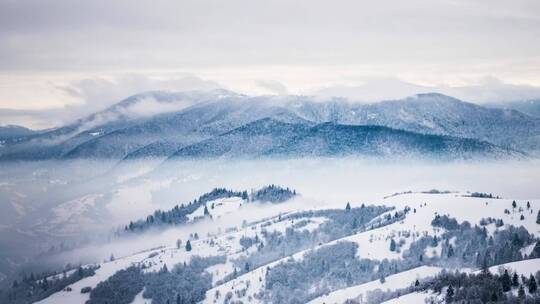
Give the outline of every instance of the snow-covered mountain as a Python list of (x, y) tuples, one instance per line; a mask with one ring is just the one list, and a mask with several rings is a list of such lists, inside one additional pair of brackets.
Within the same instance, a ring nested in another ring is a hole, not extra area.
[(351, 103), (345, 100), (315, 101), (312, 97), (298, 96), (264, 96), (252, 97), (221, 90), (206, 92), (187, 92), (181, 93), (149, 92), (133, 96), (105, 110), (63, 127), (22, 137), (15, 141), (6, 141), (0, 149), (0, 160), (19, 159), (105, 158), (112, 159), (156, 157), (165, 158), (187, 147), (224, 134), (252, 122), (266, 118), (271, 118), (278, 121), (309, 126), (329, 122), (340, 125), (381, 126), (423, 134), (431, 134), (473, 139), (516, 150), (535, 153), (540, 149), (540, 118), (530, 116), (514, 110), (488, 108), (465, 102), (439, 94), (422, 94), (404, 99), (370, 104)]
[(485, 106), (496, 108), (511, 109), (516, 110), (534, 117), (540, 117), (540, 99), (533, 99), (531, 100), (514, 101), (506, 102), (489, 103)]
[(440, 94), (432, 93), (430, 94), (421, 94), (400, 100), (392, 100), (369, 104), (354, 104), (343, 102), (336, 102), (319, 104), (300, 102), (292, 103), (292, 107), (299, 116), (309, 120), (320, 121), (332, 121), (343, 124), (362, 125), (378, 125), (415, 132), (455, 136), (463, 138), (471, 138), (488, 141), (495, 144), (507, 146), (523, 150), (538, 149), (540, 145), (538, 139), (538, 135), (540, 131), (540, 120), (514, 110), (489, 108), (466, 102)]
[(170, 157), (174, 159), (181, 158), (245, 157), (250, 158), (264, 156), (296, 157), (309, 156), (313, 157), (326, 156), (349, 156), (353, 155), (407, 157), (433, 157), (448, 158), (499, 157), (514, 155), (518, 157), (519, 153), (501, 148), (489, 143), (476, 140), (437, 135), (428, 135), (378, 126), (344, 125), (328, 122), (315, 125), (287, 123), (268, 118), (264, 118), (248, 124), (223, 134), (183, 148)]
[(35, 131), (29, 129), (21, 126), (11, 125), (1, 126), (0, 124), (0, 141), (8, 140), (27, 136), (33, 134)]

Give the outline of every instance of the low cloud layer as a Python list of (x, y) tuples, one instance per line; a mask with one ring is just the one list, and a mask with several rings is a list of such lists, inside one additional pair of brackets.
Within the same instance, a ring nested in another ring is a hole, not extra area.
[[(117, 77), (97, 78), (92, 78), (77, 80), (64, 85), (51, 84), (55, 90), (59, 91), (70, 99), (76, 101), (59, 108), (57, 107), (46, 109), (5, 109), (0, 108), (0, 121), (4, 124), (19, 124), (34, 128), (48, 128), (67, 124), (75, 120), (103, 110), (130, 96), (147, 91), (175, 91), (208, 90), (217, 89), (221, 86), (213, 81), (205, 80), (189, 74), (169, 75), (165, 77), (150, 77), (139, 74), (125, 74)], [(134, 107), (125, 110), (125, 114), (129, 116), (147, 116), (177, 110), (185, 106), (185, 104), (178, 103), (162, 104), (150, 98), (141, 102)]]
[(419, 85), (407, 82), (394, 78), (375, 78), (367, 79), (360, 84), (356, 85), (349, 84), (328, 86), (313, 90), (311, 93), (322, 98), (343, 97), (358, 102), (372, 102), (390, 99), (398, 99), (420, 93), (428, 93), (435, 92), (445, 94), (462, 100), (480, 104), (518, 101), (540, 99), (540, 87), (529, 85), (518, 85), (507, 83), (493, 77), (486, 77), (470, 85), (454, 86), (435, 86)]

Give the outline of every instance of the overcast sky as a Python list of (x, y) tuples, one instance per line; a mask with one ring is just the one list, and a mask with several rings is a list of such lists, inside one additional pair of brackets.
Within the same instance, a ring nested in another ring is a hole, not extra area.
[(419, 90), (440, 90), (474, 102), (479, 102), (540, 97), (540, 1), (473, 1), (467, 0), (427, 1), (291, 1), (252, 1), (220, 0), (170, 1), (49, 0), (20, 1), (0, 0), (0, 107), (19, 114), (23, 111), (35, 114), (38, 108), (46, 113), (68, 107), (75, 116), (100, 108), (128, 95), (151, 89), (181, 90), (220, 87), (248, 94), (300, 94), (343, 95), (363, 101), (398, 97)]

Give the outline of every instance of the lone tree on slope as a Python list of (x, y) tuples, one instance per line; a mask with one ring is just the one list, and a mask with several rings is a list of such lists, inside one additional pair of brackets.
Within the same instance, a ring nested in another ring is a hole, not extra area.
[(528, 281), (528, 285), (529, 293), (534, 293), (536, 292), (538, 287), (534, 276), (531, 274), (529, 279)]
[(512, 286), (517, 287), (519, 286), (519, 279), (517, 273), (514, 273), (512, 277)]
[(396, 249), (396, 243), (394, 239), (391, 239), (390, 246), (390, 251), (394, 252)]
[(505, 271), (501, 279), (502, 287), (504, 292), (510, 291), (511, 289), (511, 279), (509, 273), (508, 275), (508, 270), (505, 270)]
[(187, 252), (188, 250), (188, 252), (192, 250), (192, 247), (189, 239), (186, 243), (185, 248)]

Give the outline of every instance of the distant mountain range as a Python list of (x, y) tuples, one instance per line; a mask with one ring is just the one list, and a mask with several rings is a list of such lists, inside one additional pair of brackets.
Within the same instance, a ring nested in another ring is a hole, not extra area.
[(528, 100), (518, 101), (506, 102), (490, 103), (486, 104), (486, 106), (494, 108), (513, 109), (532, 116), (540, 117), (540, 99), (533, 100)]
[(13, 125), (8, 125), (6, 126), (0, 126), (0, 141), (6, 140), (10, 140), (23, 137), (28, 136), (34, 133), (36, 133), (35, 132), (27, 128), (19, 126)]
[(132, 96), (103, 111), (91, 115), (66, 126), (41, 132), (24, 131), (4, 133), (0, 128), (0, 160), (30, 160), (86, 158), (133, 159), (149, 157), (172, 158), (229, 157), (316, 156), (371, 155), (379, 156), (402, 155), (427, 156), (441, 156), (453, 158), (467, 158), (474, 155), (487, 156), (522, 155), (519, 151), (535, 155), (540, 149), (540, 118), (511, 109), (493, 108), (481, 106), (436, 93), (422, 94), (399, 100), (384, 101), (370, 104), (359, 104), (337, 99), (321, 102), (305, 96), (262, 96), (252, 97), (223, 90), (207, 92), (148, 92)]

